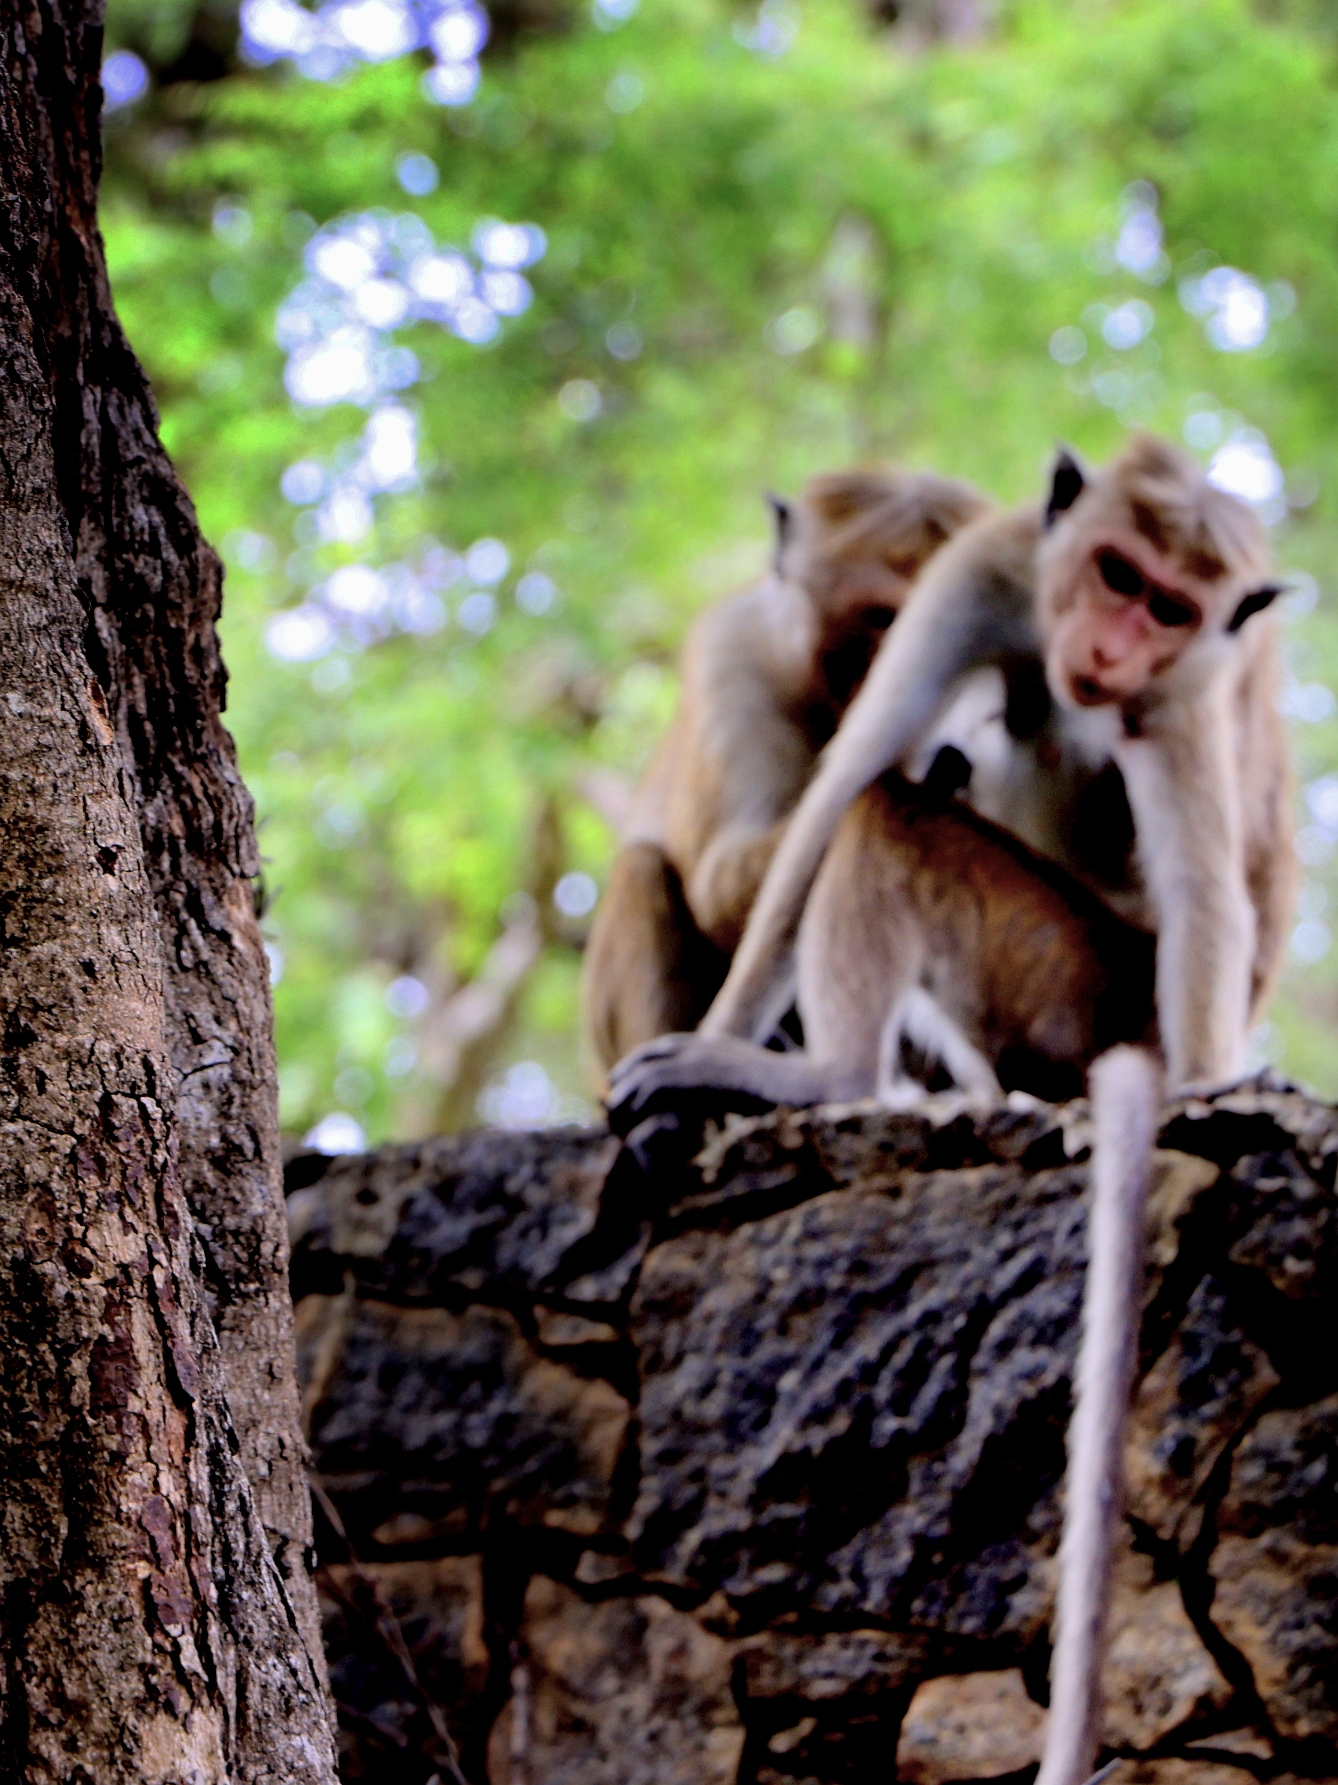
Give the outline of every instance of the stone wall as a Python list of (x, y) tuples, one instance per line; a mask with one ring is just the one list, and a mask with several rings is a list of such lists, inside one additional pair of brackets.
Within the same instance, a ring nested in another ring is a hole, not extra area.
[[(293, 1163), (294, 1279), (310, 1440), (331, 1513), (321, 1533), (322, 1577), (346, 1779), (424, 1783), (447, 1766), (428, 1705), (444, 1710), (471, 1785), (831, 1785), (1030, 1777), (1043, 1727), (1064, 1434), (1082, 1279), (1088, 1112), (1025, 1103), (976, 1119), (953, 1099), (905, 1115), (859, 1107), (651, 1123), (624, 1148), (601, 1131), (466, 1135), (334, 1162)], [(1107, 1750), (1128, 1758), (1114, 1785), (1244, 1785), (1250, 1777), (1338, 1779), (1338, 1331), (1338, 1114), (1261, 1080), (1229, 1094), (1168, 1109), (1150, 1218), (1148, 1292), (1108, 1684)]]

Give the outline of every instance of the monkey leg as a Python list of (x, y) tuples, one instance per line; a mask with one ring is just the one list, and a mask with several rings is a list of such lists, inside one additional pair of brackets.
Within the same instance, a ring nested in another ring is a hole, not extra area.
[[(839, 826), (810, 895), (797, 940), (798, 1004), (809, 1054), (846, 1098), (890, 1094), (894, 1101), (911, 1098), (910, 1084), (900, 1072), (900, 1038), (907, 1025), (918, 1018), (920, 1030), (929, 1026), (923, 1006), (938, 1009), (917, 984), (927, 940), (913, 903), (912, 854), (888, 836), (876, 804), (867, 793), (855, 802)], [(948, 1026), (939, 1012), (938, 1035)]]
[(909, 1042), (926, 1061), (939, 1063), (958, 1087), (970, 1095), (990, 1100), (1002, 1100), (1003, 1092), (991, 1062), (929, 992), (919, 985), (910, 987), (899, 1000), (884, 1030), (877, 1091), (878, 1099), (892, 1107), (901, 1107), (922, 1097), (926, 1086), (904, 1072), (901, 1059), (903, 1042)]
[[(880, 821), (880, 809), (859, 800), (839, 829), (816, 881), (796, 942), (798, 1005), (806, 1039), (804, 1049), (777, 1054), (734, 1036), (668, 1036), (641, 1049), (614, 1071), (612, 1108), (641, 1109), (648, 1097), (669, 1089), (710, 1086), (750, 1094), (760, 1101), (798, 1106), (872, 1096), (877, 1086), (882, 1039), (891, 1008), (910, 991), (924, 948), (908, 897), (899, 898), (897, 880), (910, 856), (885, 837), (871, 838)], [(971, 1072), (990, 1069), (955, 1030), (949, 1040), (963, 1061), (971, 1054)], [(935, 1032), (946, 1038), (950, 1026), (944, 1017)]]
[(693, 1028), (707, 1010), (726, 973), (728, 960), (699, 930), (686, 903), (679, 874), (656, 843), (641, 841), (628, 844), (616, 855), (586, 948), (583, 972), (583, 998), (586, 1028), (597, 1060), (605, 1070), (641, 1043), (662, 1034)]
[(724, 831), (711, 842), (691, 872), (686, 890), (688, 905), (702, 933), (728, 955), (737, 947), (759, 888), (783, 834), (786, 820), (782, 819), (761, 830), (736, 825)]

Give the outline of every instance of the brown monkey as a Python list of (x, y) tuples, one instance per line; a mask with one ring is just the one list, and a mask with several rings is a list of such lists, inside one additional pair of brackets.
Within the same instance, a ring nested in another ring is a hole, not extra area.
[[(1246, 505), (1211, 486), (1199, 465), (1176, 447), (1140, 435), (1104, 470), (1087, 477), (1067, 453), (1058, 459), (1048, 502), (969, 525), (927, 565), (785, 830), (726, 982), (696, 1037), (677, 1043), (684, 1082), (706, 1083), (707, 1064), (690, 1056), (711, 1038), (765, 1036), (788, 995), (788, 962), (808, 894), (844, 810), (876, 774), (912, 755), (969, 671), (995, 665), (1008, 685), (1008, 746), (972, 799), (1073, 870), (1157, 935), (1157, 1016), (1172, 1083), (1222, 1079), (1240, 1070), (1250, 1016), (1272, 986), (1296, 883), (1286, 739), (1276, 708), (1277, 644), (1273, 620), (1251, 618), (1274, 598), (1262, 528)], [(1131, 849), (1110, 861), (1110, 831), (1122, 812)], [(653, 1063), (657, 1084), (667, 1083), (674, 1067), (658, 1046)]]
[(773, 499), (778, 534), (772, 572), (754, 586), (703, 614), (684, 647), (681, 707), (638, 792), (624, 847), (616, 859), (587, 946), (584, 974), (585, 1014), (595, 1053), (606, 1068), (640, 1042), (669, 1030), (690, 1028), (704, 1014), (719, 986), (785, 822), (920, 567), (945, 540), (987, 509), (984, 499), (966, 484), (933, 475), (892, 469), (846, 471), (813, 477), (792, 505)]
[[(1153, 1037), (1155, 939), (1114, 914), (1089, 888), (965, 806), (889, 773), (857, 799), (841, 820), (804, 913), (797, 950), (806, 1053), (779, 1055), (734, 1037), (713, 1037), (686, 1056), (675, 1057), (675, 1037), (642, 1048), (625, 1073), (615, 1070), (610, 1119), (623, 1132), (639, 1122), (656, 1092), (698, 1082), (797, 1104), (880, 1093), (886, 1102), (919, 1092), (902, 1077), (901, 1052), (908, 1042), (922, 1063), (938, 1062), (965, 1088), (987, 1095), (1018, 1085), (1056, 1100), (1078, 1093), (1089, 1062), (1094, 1124), (1087, 1283), (1069, 1443), (1050, 1713), (1039, 1785), (1085, 1785), (1098, 1749), (1112, 1558), (1121, 1509), (1123, 1442), (1141, 1318), (1143, 1222), (1161, 1094), (1161, 1066), (1150, 1047), (1110, 1045)], [(662, 1049), (668, 1075), (656, 1074)]]
[(1154, 1038), (1154, 937), (1123, 920), (1077, 879), (962, 803), (889, 772), (857, 798), (841, 819), (805, 909), (797, 945), (797, 1002), (806, 1037), (804, 1050), (780, 1054), (734, 1036), (666, 1037), (642, 1047), (611, 1075), (610, 1120), (622, 1132), (636, 1125), (657, 1093), (690, 1084), (731, 1088), (772, 1103), (803, 1104), (875, 1096), (896, 1104), (924, 1094), (903, 1071), (904, 1053), (944, 1070), (958, 1086), (986, 1097), (1017, 1087), (1056, 1101), (1082, 1093), (1085, 1069), (1097, 1054), (1117, 1043)]

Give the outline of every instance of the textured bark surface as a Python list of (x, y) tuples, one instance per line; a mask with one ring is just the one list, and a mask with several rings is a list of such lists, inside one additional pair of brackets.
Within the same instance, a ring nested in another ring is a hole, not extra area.
[[(315, 1460), (368, 1580), (399, 1600), (419, 1670), (449, 1681), (444, 1705), (477, 1785), (848, 1782), (1029, 1777), (1043, 1732), (1059, 1496), (1085, 1247), (1087, 1108), (1018, 1104), (978, 1119), (942, 1098), (911, 1114), (857, 1108), (653, 1121), (622, 1151), (602, 1131), (466, 1135), (329, 1163), (302, 1156), (290, 1168), (295, 1294)], [(1105, 1745), (1140, 1785), (1245, 1785), (1248, 1777), (1338, 1779), (1338, 1362), (1333, 1311), (1338, 1302), (1338, 1113), (1264, 1081), (1167, 1109), (1150, 1212), (1147, 1299), (1106, 1686)], [(414, 1694), (371, 1622), (340, 1610), (332, 1625), (345, 1776), (426, 1782), (434, 1768), (413, 1733)], [(445, 1562), (469, 1610), (432, 1612)], [(486, 1670), (453, 1629), (482, 1630)]]
[(286, 1302), (267, 982), (250, 892), (255, 863), (250, 810), (219, 715), (224, 683), (214, 634), (220, 571), (158, 441), (152, 400), (112, 312), (95, 215), (101, 27), (94, 5), (16, 4), (0, 19), (0, 229), (0, 815), (7, 843), (0, 869), (0, 1115), (6, 1137), (0, 1195), (0, 1327), (7, 1366), (0, 1401), (0, 1776), (18, 1780), (324, 1780), (332, 1763), (305, 1550), (310, 1538)]

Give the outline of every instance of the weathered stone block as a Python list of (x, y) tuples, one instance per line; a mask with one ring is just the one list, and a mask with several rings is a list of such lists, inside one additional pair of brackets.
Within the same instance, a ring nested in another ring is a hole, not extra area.
[(859, 1191), (829, 1193), (726, 1234), (693, 1232), (651, 1249), (634, 1304), (632, 1330), (641, 1358), (642, 1489), (630, 1525), (636, 1557), (648, 1574), (684, 1585), (719, 1585), (754, 1618), (805, 1603), (829, 1614), (899, 1619), (959, 1636), (1034, 1630), (1044, 1612), (1044, 1587), (1035, 1580), (1031, 1554), (1052, 1535), (1081, 1281), (1080, 1174), (1072, 1169), (1027, 1176), (1020, 1168), (995, 1165), (907, 1178), (897, 1196)]
[(1221, 1537), (1209, 1564), (1216, 1588), (1211, 1610), (1213, 1622), (1249, 1663), (1257, 1689), (1279, 1732), (1289, 1737), (1338, 1739), (1338, 1394), (1312, 1406), (1266, 1412), (1241, 1442), (1233, 1460), (1230, 1484), (1217, 1520)]
[(1019, 1771), (1039, 1759), (1046, 1713), (1028, 1696), (1021, 1671), (1014, 1669), (935, 1678), (922, 1684), (914, 1695), (903, 1722), (896, 1757), (896, 1776), (908, 1785), (948, 1785), (949, 1781), (998, 1778)]
[[(429, 1701), (444, 1712), (451, 1736), (463, 1747), (476, 1735), (479, 1702), (487, 1684), (489, 1658), (484, 1639), (482, 1567), (477, 1555), (405, 1563), (326, 1566), (318, 1576), (324, 1636), (334, 1695), (341, 1711), (340, 1752), (341, 1777), (350, 1780), (382, 1780), (398, 1758), (432, 1746), (436, 1738), (427, 1706)], [(381, 1627), (387, 1615), (395, 1620), (410, 1657), (412, 1677)]]
[(1127, 1504), (1131, 1513), (1165, 1541), (1186, 1545), (1198, 1535), (1202, 1509), (1197, 1499), (1214, 1466), (1279, 1379), (1265, 1352), (1245, 1335), (1231, 1294), (1216, 1277), (1206, 1276), (1194, 1288), (1183, 1317), (1164, 1352), (1146, 1373), (1135, 1394), (1126, 1449)]
[(536, 1575), (526, 1593), (519, 1637), (516, 1687), (493, 1735), (489, 1750), (489, 1785), (712, 1785), (735, 1785), (745, 1734), (730, 1690), (731, 1646), (658, 1598), (616, 1599), (592, 1606), (558, 1583)]
[(1118, 1560), (1111, 1605), (1110, 1644), (1102, 1679), (1104, 1703), (1104, 1741), (1113, 1749), (1148, 1750), (1171, 1733), (1223, 1708), (1231, 1699), (1231, 1689), (1186, 1612), (1178, 1583), (1156, 1580), (1152, 1561), (1125, 1546)]
[(594, 1239), (604, 1187), (618, 1145), (604, 1131), (562, 1128), (541, 1134), (467, 1133), (337, 1159), (316, 1187), (302, 1191), (293, 1255), (294, 1294), (336, 1291), (349, 1270), (364, 1293), (394, 1301), (439, 1300), (487, 1289), (492, 1299), (509, 1290), (526, 1296), (577, 1291), (576, 1300), (589, 1301), (581, 1280), (597, 1269), (611, 1273), (611, 1300), (630, 1279), (649, 1231), (636, 1221), (624, 1228), (615, 1216), (605, 1220), (597, 1243)]
[[(410, 1570), (477, 1554), (492, 1672), (476, 1692), (457, 1658), (469, 1646), (442, 1612), (414, 1641), (442, 1649), (441, 1687), (466, 1738), (475, 1785), (490, 1724), (493, 1784), (861, 1785), (890, 1776), (901, 1738), (904, 1776), (968, 1781), (1030, 1766), (1044, 1690), (1069, 1384), (1084, 1266), (1088, 1109), (1018, 1100), (985, 1115), (950, 1097), (908, 1113), (858, 1106), (747, 1117), (703, 1108), (654, 1122), (621, 1152), (601, 1132), (468, 1136), (337, 1163), (295, 1197), (303, 1369), (315, 1463), (361, 1555)], [(1148, 1215), (1148, 1284), (1129, 1468), (1131, 1538), (1117, 1585), (1105, 1739), (1129, 1756), (1115, 1785), (1280, 1785), (1330, 1771), (1338, 1674), (1338, 1516), (1334, 1515), (1338, 1390), (1335, 1112), (1259, 1081), (1212, 1099), (1182, 1099), (1168, 1111)], [(349, 1615), (340, 1679), (348, 1776), (428, 1785), (438, 1753), (368, 1623)]]
[[(626, 1401), (605, 1380), (585, 1378), (537, 1353), (524, 1337), (515, 1316), (502, 1309), (473, 1303), (461, 1312), (342, 1298), (326, 1306), (325, 1341), (337, 1335), (338, 1368), (310, 1382), (309, 1429), (322, 1476), (337, 1495), (353, 1538), (385, 1543), (416, 1542), (479, 1527), (501, 1518), (583, 1534), (593, 1534), (607, 1520), (612, 1482), (630, 1414)], [(300, 1310), (303, 1333), (321, 1318), (310, 1297)]]
[(917, 1679), (924, 1670), (927, 1639), (870, 1629), (816, 1633), (767, 1631), (740, 1644), (744, 1691), (749, 1698), (759, 1700), (793, 1699), (815, 1704), (855, 1698), (880, 1697)]

